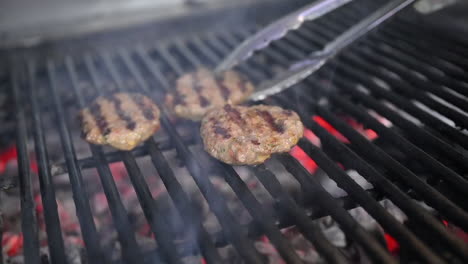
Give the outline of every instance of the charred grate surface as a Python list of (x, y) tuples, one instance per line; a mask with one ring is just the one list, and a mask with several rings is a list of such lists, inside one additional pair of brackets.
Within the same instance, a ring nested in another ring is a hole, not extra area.
[[(13, 67), (9, 82), (16, 107), (16, 124), (24, 240), (24, 256), (28, 263), (39, 263), (37, 227), (29, 166), (28, 139), (32, 137), (39, 170), (41, 196), (44, 207), (50, 259), (52, 263), (67, 263), (57, 209), (53, 175), (68, 172), (79, 222), (89, 263), (109, 263), (113, 262), (100, 242), (87, 191), (90, 183), (83, 181), (83, 171), (92, 168), (96, 169), (107, 200), (119, 241), (122, 261), (126, 263), (181, 263), (184, 255), (201, 255), (207, 263), (223, 263), (218, 249), (230, 243), (245, 263), (264, 263), (265, 259), (255, 248), (254, 239), (265, 234), (286, 263), (303, 263), (279, 229), (295, 225), (329, 263), (345, 263), (349, 261), (340, 249), (328, 241), (313, 219), (329, 214), (338, 223), (349, 239), (358, 243), (374, 263), (390, 263), (413, 261), (424, 263), (466, 263), (468, 259), (468, 245), (464, 240), (446, 227), (443, 222), (457, 227), (460, 232), (468, 231), (467, 193), (468, 189), (468, 136), (466, 132), (468, 127), (468, 43), (456, 42), (426, 34), (411, 22), (397, 18), (379, 30), (342, 53), (316, 74), (289, 91), (265, 100), (264, 104), (276, 104), (298, 111), (306, 127), (320, 140), (320, 146), (306, 139), (300, 140), (299, 147), (349, 195), (337, 200), (290, 153), (275, 157), (300, 184), (302, 192), (312, 201), (314, 210), (307, 210), (286, 191), (273, 171), (264, 166), (249, 168), (275, 200), (275, 208), (264, 208), (234, 168), (213, 160), (201, 160), (202, 154), (189, 147), (200, 143), (198, 133), (184, 133), (163, 108), (161, 120), (163, 132), (132, 152), (109, 151), (101, 147), (90, 145), (88, 157), (77, 157), (76, 146), (82, 143), (72, 136), (79, 129), (73, 115), (97, 96), (116, 91), (137, 91), (150, 95), (160, 106), (175, 77), (202, 65), (212, 67), (237, 44), (257, 29), (253, 26), (238, 28), (178, 39), (159, 45), (112, 49), (83, 57), (65, 56), (63, 60), (23, 61)], [(238, 68), (258, 83), (325, 44), (369, 11), (352, 4), (335, 13), (290, 33), (282, 40), (259, 52)], [(144, 253), (135, 237), (135, 233), (109, 165), (118, 161), (123, 162), (158, 247), (156, 251)], [(222, 228), (221, 233), (210, 234), (202, 222), (200, 213), (179, 181), (162, 151), (175, 149), (180, 160), (191, 176)], [(405, 260), (393, 256), (345, 210), (357, 206), (363, 207), (409, 254)], [(149, 156), (172, 201), (168, 205), (154, 199), (136, 158)], [(250, 225), (241, 224), (228, 206), (226, 199), (209, 180), (213, 171), (228, 184), (253, 219)], [(58, 132), (65, 162), (52, 165), (47, 144), (46, 119), (53, 121), (52, 128)], [(176, 207), (184, 226), (185, 240), (176, 241), (169, 227), (171, 220), (161, 209), (168, 206)], [(408, 216), (408, 224), (402, 224), (378, 202), (384, 198), (390, 200)], [(341, 117), (350, 118), (377, 133), (379, 139), (371, 141)], [(374, 189), (366, 191), (346, 173), (345, 169), (354, 169), (373, 185)], [(324, 128), (324, 121), (347, 139), (339, 140), (335, 134)], [(374, 2), (368, 9), (378, 7)]]

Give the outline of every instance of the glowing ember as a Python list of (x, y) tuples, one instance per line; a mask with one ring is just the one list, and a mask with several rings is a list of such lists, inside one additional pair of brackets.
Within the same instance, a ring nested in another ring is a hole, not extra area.
[(342, 142), (347, 143), (349, 143), (348, 139), (345, 137), (337, 130), (320, 116), (313, 116), (312, 119), (318, 123), (318, 124), (324, 128), (330, 133)]
[[(6, 173), (5, 172), (6, 168), (9, 162), (16, 162), (17, 160), (17, 152), (16, 147), (13, 145), (0, 153), (0, 174)], [(35, 173), (39, 172), (38, 171), (38, 168), (37, 163), (33, 158), (30, 163), (31, 170)]]
[(399, 251), (400, 247), (399, 248), (399, 243), (390, 235), (386, 233), (385, 232), (384, 237), (386, 241), (387, 247), (389, 251), (392, 255), (397, 255)]
[(17, 255), (22, 251), (23, 243), (23, 238), (22, 234), (14, 234), (7, 232), (3, 235), (2, 244), (4, 252), (6, 252), (8, 256), (12, 257)]
[[(296, 146), (289, 153), (298, 160), (304, 168), (306, 168), (310, 173), (314, 173), (318, 170), (318, 166), (300, 147)], [(343, 143), (350, 143), (348, 139), (344, 136), (330, 124), (321, 117), (316, 115), (311, 117), (312, 119)], [(357, 131), (363, 135), (370, 140), (375, 140), (378, 136), (376, 132), (370, 129), (364, 129), (362, 124), (349, 117), (342, 118)], [(321, 145), (320, 140), (310, 129), (305, 129), (304, 133), (304, 137), (310, 141), (314, 145), (318, 147), (322, 146)]]
[(304, 168), (306, 168), (309, 173), (315, 173), (318, 168), (317, 164), (299, 147), (297, 146), (295, 146), (290, 152), (291, 155), (299, 161)]
[[(122, 162), (109, 163), (109, 167), (134, 229), (138, 243), (146, 252), (156, 249), (154, 236), (142, 210), (126, 169)], [(81, 171), (85, 180), (92, 183), (88, 187), (94, 219), (101, 242), (108, 252), (111, 259), (117, 260), (120, 256), (120, 247), (109, 209), (108, 201), (100, 185), (100, 178), (95, 169)], [(82, 263), (82, 252), (84, 246), (67, 175), (63, 175), (65, 180), (56, 185), (57, 206), (67, 254), (73, 261), (69, 263)], [(187, 170), (180, 166), (174, 150), (165, 154), (178, 179), (193, 203), (199, 210), (202, 216), (202, 223), (209, 233), (213, 234), (220, 231), (220, 226)], [(313, 245), (294, 227), (281, 230), (285, 238), (289, 241), (299, 257), (306, 263), (320, 263), (324, 261), (318, 254)], [(236, 195), (222, 177), (209, 177), (214, 186), (225, 198), (228, 206), (241, 224), (248, 224), (253, 220)], [(148, 174), (144, 177), (155, 200), (161, 199), (168, 199), (168, 195), (149, 158), (137, 160), (142, 172)], [(315, 220), (331, 243), (345, 251), (351, 247), (345, 235), (334, 220), (330, 216)], [(8, 260), (18, 258), (16, 263), (23, 263), (20, 259), (23, 248), (23, 237), (20, 231), (15, 232), (7, 228), (2, 241), (4, 253)], [(382, 231), (371, 217), (360, 207), (349, 212), (362, 225), (371, 230), (379, 230), (386, 241), (389, 252), (395, 255), (399, 255), (399, 245), (395, 239)], [(274, 201), (256, 177), (247, 168), (239, 167), (236, 170), (257, 199), (263, 204), (271, 205)], [(281, 264), (285, 263), (274, 246), (270, 242), (267, 237), (263, 236), (255, 240), (255, 248), (268, 259), (268, 263)], [(41, 250), (47, 255), (47, 243), (44, 216), (44, 209), (38, 188), (35, 192), (36, 211), (38, 219)], [(289, 152), (311, 173), (318, 174), (318, 166), (300, 147), (296, 146)], [(371, 140), (377, 139), (377, 135), (374, 131), (367, 129), (353, 119), (344, 117), (342, 118), (356, 130)], [(319, 116), (312, 116), (314, 120), (342, 142), (348, 144), (348, 140), (332, 126)], [(16, 160), (16, 150), (13, 146), (0, 154), (0, 170), (5, 170), (6, 164)], [(234, 248), (230, 244), (218, 250), (227, 263), (235, 263), (239, 258)], [(287, 174), (283, 180), (280, 172), (276, 171), (278, 178), (287, 191), (294, 193), (299, 187), (287, 181)], [(320, 140), (311, 130), (305, 130), (304, 137), (317, 147), (321, 146)], [(184, 230), (177, 213), (170, 217), (170, 222), (176, 224), (172, 227), (180, 233)], [(183, 263), (206, 263), (205, 259), (199, 256), (184, 258)], [(177, 242), (185, 242), (182, 234), (176, 238)], [(33, 161), (31, 164), (32, 172), (38, 172)], [(20, 209), (10, 214), (20, 215)], [(167, 204), (167, 200), (163, 200), (160, 204)], [(34, 181), (39, 177), (33, 177)], [(38, 187), (37, 181), (34, 186)], [(338, 188), (335, 183), (334, 189)], [(14, 197), (18, 200), (19, 196)]]

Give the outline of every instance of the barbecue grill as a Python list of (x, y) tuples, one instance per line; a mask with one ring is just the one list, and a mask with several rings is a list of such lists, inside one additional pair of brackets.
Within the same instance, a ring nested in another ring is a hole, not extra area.
[[(14, 112), (14, 118), (5, 117), (1, 137), (16, 142), (19, 186), (21, 206), (22, 253), (25, 263), (187, 263), (190, 256), (198, 263), (265, 263), (270, 259), (259, 251), (257, 240), (267, 241), (285, 263), (311, 263), (295, 248), (284, 232), (293, 227), (318, 253), (318, 262), (343, 263), (370, 261), (374, 263), (466, 263), (468, 259), (468, 209), (467, 205), (468, 173), (468, 98), (468, 41), (455, 35), (423, 26), (414, 10), (408, 10), (342, 52), (316, 73), (291, 89), (266, 99), (261, 103), (278, 105), (298, 112), (307, 130), (306, 135), (291, 153), (276, 155), (264, 165), (240, 168), (227, 165), (210, 158), (201, 149), (197, 123), (175, 120), (163, 110), (161, 119), (162, 131), (133, 151), (124, 152), (87, 144), (80, 137), (76, 113), (97, 96), (116, 91), (137, 91), (151, 96), (160, 106), (176, 77), (202, 66), (213, 67), (237, 45), (278, 14), (255, 20), (246, 15), (242, 22), (227, 18), (226, 23), (187, 32), (182, 23), (164, 24), (165, 29), (154, 29), (153, 25), (46, 42), (36, 47), (10, 49), (3, 52), (7, 58), (1, 80), (2, 92), (15, 107), (3, 109)], [(319, 19), (305, 24), (259, 52), (236, 68), (258, 83), (275, 75), (324, 45), (384, 2), (358, 0), (346, 5)], [(68, 242), (57, 191), (57, 178), (66, 174), (79, 225), (76, 229), (83, 241), (78, 262), (72, 262), (67, 250)], [(155, 240), (156, 247), (146, 251), (142, 246), (119, 187), (113, 166), (122, 163), (149, 229), (149, 237)], [(112, 223), (110, 227), (116, 234), (117, 254), (103, 240), (93, 203), (91, 190), (97, 185), (102, 188)], [(183, 177), (191, 179), (220, 227), (215, 233), (203, 221), (204, 212), (197, 207), (179, 174), (180, 168), (188, 171)], [(335, 243), (323, 230), (320, 218), (337, 223), (347, 242), (360, 250), (361, 255)], [(349, 210), (360, 207), (381, 227), (385, 237), (370, 232)], [(227, 183), (237, 203), (247, 211), (249, 222), (242, 221), (230, 206), (231, 200), (217, 187), (219, 181)], [(246, 171), (271, 197), (272, 203), (263, 203), (243, 175)], [(168, 195), (167, 199), (158, 199), (148, 182), (154, 177), (161, 181)], [(297, 185), (299, 195), (292, 194), (279, 178), (280, 171)], [(322, 183), (325, 177), (346, 193), (339, 197)], [(383, 202), (390, 202), (403, 213), (404, 219), (389, 211)], [(155, 173), (150, 175), (140, 161), (146, 157)], [(349, 172), (356, 171), (368, 185), (364, 187)], [(168, 153), (175, 150), (179, 164), (171, 164)], [(235, 257), (226, 257), (222, 250), (231, 247)], [(98, 173), (95, 183), (86, 177), (90, 171)], [(215, 16), (201, 19), (207, 25), (215, 21)], [(303, 4), (298, 1), (286, 8), (292, 10)], [(33, 165), (37, 161), (37, 174)]]

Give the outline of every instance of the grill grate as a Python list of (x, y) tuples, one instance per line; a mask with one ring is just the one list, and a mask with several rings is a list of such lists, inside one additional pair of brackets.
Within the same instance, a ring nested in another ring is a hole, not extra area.
[[(51, 263), (67, 263), (52, 178), (54, 174), (68, 172), (81, 230), (90, 263), (108, 263), (112, 261), (100, 243), (82, 173), (85, 169), (96, 168), (107, 199), (122, 250), (122, 261), (130, 263), (143, 260), (149, 263), (181, 263), (181, 257), (188, 254), (202, 254), (207, 263), (223, 263), (217, 248), (230, 243), (247, 263), (263, 263), (265, 259), (256, 251), (252, 238), (265, 234), (287, 263), (303, 263), (280, 231), (280, 227), (295, 225), (329, 263), (348, 263), (347, 259), (341, 250), (328, 241), (313, 219), (329, 214), (350, 238), (360, 244), (375, 263), (396, 263), (396, 259), (345, 210), (360, 205), (416, 259), (424, 263), (462, 263), (468, 261), (467, 243), (446, 229), (439, 219), (445, 220), (466, 231), (468, 227), (466, 193), (468, 189), (467, 172), (467, 134), (468, 58), (468, 43), (456, 42), (430, 36), (409, 21), (395, 18), (391, 23), (344, 52), (311, 78), (280, 95), (267, 99), (263, 103), (280, 105), (296, 110), (305, 124), (321, 141), (321, 149), (304, 138), (298, 145), (350, 196), (337, 200), (290, 154), (279, 155), (275, 158), (294, 176), (309, 200), (314, 201), (312, 214), (304, 209), (284, 190), (273, 171), (262, 165), (249, 168), (272, 196), (282, 213), (278, 220), (271, 213), (272, 209), (263, 207), (236, 171), (231, 167), (213, 160), (205, 162), (188, 146), (199, 143), (199, 135), (183, 134), (163, 111), (161, 121), (165, 134), (150, 140), (133, 152), (105, 151), (102, 147), (90, 145), (91, 157), (77, 157), (76, 147), (68, 102), (74, 109), (84, 107), (92, 98), (110, 91), (138, 89), (150, 95), (161, 105), (163, 96), (176, 76), (201, 65), (213, 66), (240, 41), (257, 29), (250, 27), (179, 39), (149, 48), (140, 46), (76, 58), (67, 55), (63, 60), (48, 60), (44, 63), (26, 60), (26, 71), (18, 64), (10, 79), (16, 107), (16, 122), (25, 259), (27, 263), (40, 263), (40, 258), (33, 194), (27, 144), (28, 134), (32, 133), (39, 172), (41, 195), (45, 210), (45, 219)], [(238, 68), (257, 81), (271, 77), (277, 68), (284, 68), (322, 46), (366, 13), (356, 5), (350, 5), (329, 16), (305, 25), (256, 55)], [(158, 246), (157, 252), (147, 255), (139, 246), (109, 166), (115, 161), (123, 161)], [(196, 247), (182, 250), (167, 229), (170, 219), (163, 212), (159, 201), (154, 200), (136, 157), (149, 156), (185, 225), (187, 243)], [(202, 222), (200, 213), (192, 205), (189, 197), (162, 152), (174, 148), (222, 226), (222, 232), (216, 235), (209, 234)], [(254, 220), (250, 225), (240, 224), (228, 207), (226, 200), (206, 175), (215, 170), (227, 182)], [(65, 162), (51, 167), (45, 125), (45, 117), (56, 121)], [(343, 112), (378, 133), (379, 141), (371, 142), (340, 118)], [(378, 202), (384, 197), (390, 200), (408, 216), (409, 222), (417, 225), (423, 232), (401, 223)], [(375, 186), (373, 190), (363, 190), (336, 162), (357, 171)], [(391, 145), (413, 162), (422, 164), (428, 172), (423, 175), (418, 174), (408, 162), (381, 146), (379, 142)], [(311, 118), (317, 114), (348, 139), (349, 143), (343, 143)], [(385, 126), (375, 118), (375, 113), (392, 122), (392, 127)], [(428, 211), (413, 199), (424, 201), (438, 213)], [(60, 88), (71, 84), (71, 90)], [(30, 113), (27, 108), (23, 104), (31, 104)]]

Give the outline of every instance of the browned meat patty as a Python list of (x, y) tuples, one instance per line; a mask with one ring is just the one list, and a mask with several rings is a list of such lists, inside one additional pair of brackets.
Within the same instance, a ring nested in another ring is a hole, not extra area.
[(226, 71), (216, 76), (210, 71), (205, 68), (201, 68), (194, 72), (183, 75), (176, 81), (176, 90), (172, 93), (168, 94), (166, 98), (166, 103), (175, 114), (180, 117), (197, 121), (200, 120), (207, 111), (213, 108), (222, 106), (226, 104), (236, 104), (243, 103), (254, 90), (252, 83), (238, 73), (233, 71)]
[(121, 150), (131, 150), (139, 144), (147, 139), (159, 129), (160, 125), (159, 119), (160, 115), (160, 111), (151, 99), (141, 94), (133, 93), (118, 93), (108, 96), (98, 97), (90, 106), (80, 111), (79, 116), (82, 125), (83, 137), (90, 143), (101, 145), (107, 144)]
[(304, 127), (297, 113), (274, 106), (259, 105), (255, 106), (236, 106), (226, 105), (222, 107), (209, 111), (202, 120), (201, 129), (201, 135), (203, 139), (205, 150), (214, 157), (226, 163), (236, 165), (247, 165), (260, 164), (270, 157), (272, 153), (286, 152), (290, 150), (298, 141), (303, 135)]

